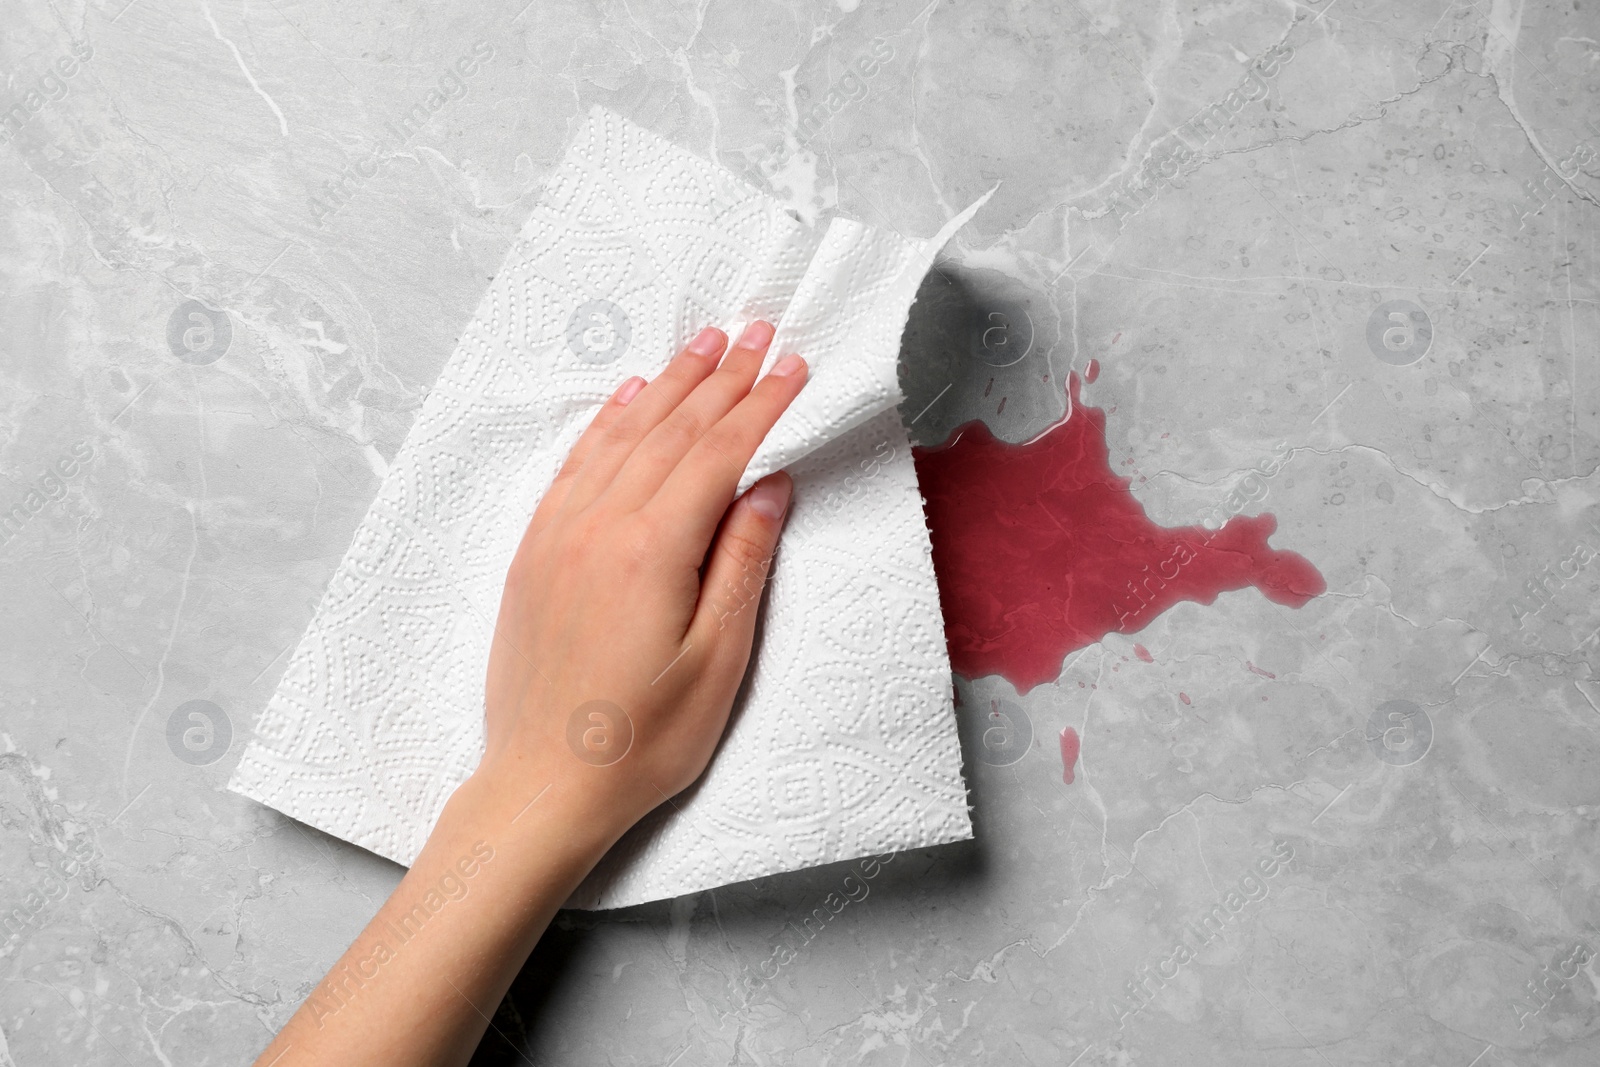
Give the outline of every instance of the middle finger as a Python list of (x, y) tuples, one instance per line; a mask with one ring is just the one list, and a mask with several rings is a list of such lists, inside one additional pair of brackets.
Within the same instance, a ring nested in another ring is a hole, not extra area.
[(607, 496), (625, 508), (639, 507), (649, 500), (695, 446), (703, 441), (705, 434), (737, 406), (750, 391), (764, 360), (775, 331), (771, 324), (758, 319), (747, 326), (716, 372), (700, 383), (675, 409), (665, 415), (632, 452), (607, 491)]
[(629, 401), (625, 408), (590, 440), (590, 434), (585, 434), (574, 451), (582, 453), (562, 504), (563, 511), (574, 512), (586, 507), (607, 490), (634, 451), (660, 422), (716, 370), (726, 339), (722, 331), (707, 326), (651, 381)]

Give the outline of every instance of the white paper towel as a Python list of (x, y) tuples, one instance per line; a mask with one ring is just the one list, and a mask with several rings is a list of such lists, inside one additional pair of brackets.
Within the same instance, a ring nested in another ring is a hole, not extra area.
[(917, 287), (940, 244), (984, 202), (974, 204), (930, 241), (915, 243), (841, 218), (815, 233), (739, 178), (598, 107), (576, 135), (397, 455), (229, 783), (232, 790), (406, 865), (414, 859), (450, 793), (476, 767), (482, 751), (484, 676), (504, 575), (528, 519), (579, 432), (624, 377), (652, 375), (705, 324), (736, 330), (756, 317), (780, 324), (768, 361), (795, 350), (811, 363), (810, 381), (749, 466), (741, 488), (768, 472), (787, 467), (797, 488), (772, 575), (758, 647), (728, 734), (707, 776), (628, 834), (568, 902), (577, 908), (621, 907), (803, 867), (971, 837), (937, 593), (908, 441), (895, 410), (898, 343)]

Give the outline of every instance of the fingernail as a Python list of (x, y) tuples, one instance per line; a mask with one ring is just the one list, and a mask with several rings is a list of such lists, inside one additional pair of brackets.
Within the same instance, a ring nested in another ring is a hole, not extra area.
[(634, 376), (625, 381), (614, 396), (617, 404), (625, 406), (645, 387), (646, 381), (642, 377)]
[(702, 356), (708, 356), (716, 354), (721, 347), (725, 337), (720, 330), (713, 327), (706, 327), (700, 331), (687, 347), (689, 351)]
[(805, 361), (797, 355), (791, 354), (783, 357), (777, 362), (769, 373), (774, 376), (789, 376), (803, 373), (806, 367)]
[(786, 510), (792, 492), (792, 483), (785, 479), (773, 479), (760, 482), (749, 491), (749, 503), (753, 510), (770, 519), (780, 519)]
[(760, 319), (746, 326), (738, 339), (737, 346), (749, 349), (756, 349), (766, 347), (771, 341), (774, 335), (774, 326)]

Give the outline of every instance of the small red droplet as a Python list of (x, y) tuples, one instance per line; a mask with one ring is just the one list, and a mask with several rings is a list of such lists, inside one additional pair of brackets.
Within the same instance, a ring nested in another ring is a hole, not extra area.
[(1099, 371), (1099, 364), (1097, 360), (1091, 359), (1086, 366), (1084, 376), (1084, 380), (1086, 384), (1093, 384), (1097, 379)]
[(1146, 647), (1141, 644), (1135, 644), (1133, 650), (1136, 656), (1141, 660), (1147, 663), (1153, 663), (1153, 657)]
[(1186, 693), (1180, 692), (1179, 695), (1180, 700), (1187, 706), (1191, 704), (1191, 700)]
[(1073, 784), (1075, 779), (1074, 769), (1079, 756), (1081, 745), (1079, 734), (1070, 726), (1062, 729), (1060, 736), (1060, 745), (1063, 767), (1063, 780), (1065, 784)]
[(1274, 673), (1266, 671), (1256, 666), (1248, 660), (1246, 662), (1247, 669), (1260, 676), (1275, 680), (1276, 676)]

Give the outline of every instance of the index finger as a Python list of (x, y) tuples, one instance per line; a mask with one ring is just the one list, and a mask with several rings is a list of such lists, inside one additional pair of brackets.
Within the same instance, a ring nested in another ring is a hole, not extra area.
[(659, 518), (665, 527), (704, 552), (734, 496), (737, 485), (757, 448), (806, 383), (808, 366), (800, 356), (791, 354), (784, 357), (721, 419), (694, 444), (641, 510)]

